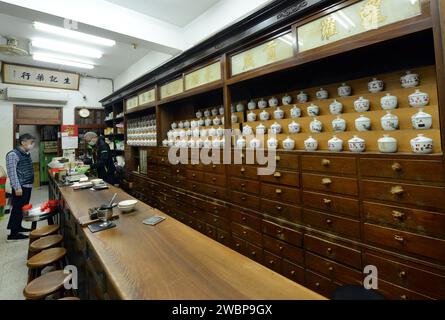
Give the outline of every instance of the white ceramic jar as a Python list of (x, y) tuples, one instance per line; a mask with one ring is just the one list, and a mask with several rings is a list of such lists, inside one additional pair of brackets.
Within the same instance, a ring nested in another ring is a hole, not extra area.
[(295, 147), (295, 141), (289, 137), (288, 137), (283, 141), (282, 145), (283, 143), (283, 148), (286, 150), (293, 150)]
[(231, 119), (232, 123), (238, 123), (238, 117), (234, 112), (231, 116)]
[(241, 136), (237, 139), (236, 144), (236, 145), (238, 149), (242, 149), (246, 147), (246, 139), (245, 141), (244, 137)]
[(318, 141), (311, 136), (306, 140), (304, 142), (306, 152), (307, 151), (316, 151), (318, 148)]
[(373, 93), (377, 93), (383, 91), (384, 89), (384, 82), (381, 80), (376, 79), (378, 78), (373, 78), (368, 84), (368, 88), (369, 92)]
[(274, 134), (280, 134), (282, 130), (282, 128), (280, 124), (276, 122), (275, 123), (271, 125), (270, 130), (271, 133)]
[(222, 127), (218, 127), (216, 130), (216, 133), (218, 137), (222, 137), (224, 134), (224, 129)]
[(354, 102), (354, 108), (356, 112), (365, 112), (369, 110), (370, 108), (370, 102), (369, 100), (364, 98), (365, 97), (361, 97), (355, 101)]
[(423, 107), (428, 105), (430, 100), (430, 98), (428, 94), (420, 91), (419, 89), (415, 89), (417, 90), (412, 94), (409, 97), (409, 103), (411, 107)]
[(299, 133), (301, 129), (301, 128), (300, 124), (295, 122), (296, 121), (291, 121), (293, 122), (289, 123), (288, 128), (289, 133), (296, 134), (294, 133)]
[(265, 125), (261, 123), (256, 127), (256, 134), (259, 135), (265, 135), (267, 131), (267, 129)]
[(200, 130), (200, 137), (207, 137), (208, 135), (208, 130), (204, 128)]
[(290, 114), (292, 119), (300, 118), (301, 116), (301, 109), (295, 105), (294, 105), (292, 109), (290, 110)]
[(195, 142), (192, 138), (191, 140), (188, 140), (188, 147), (190, 148), (194, 148), (195, 146)]
[(243, 135), (252, 135), (253, 133), (252, 127), (248, 125), (244, 125), (243, 128)]
[(208, 149), (212, 148), (212, 141), (208, 138), (207, 137), (205, 141), (204, 139), (204, 148), (208, 148)]
[(330, 104), (329, 109), (331, 114), (334, 115), (338, 115), (342, 113), (343, 107), (342, 103), (338, 102), (336, 99)]
[(398, 146), (397, 140), (395, 138), (391, 137), (388, 135), (384, 135), (382, 138), (378, 139), (378, 147), (380, 152), (385, 153), (393, 153), (397, 152)]
[(221, 140), (217, 138), (214, 138), (212, 141), (212, 148), (217, 149), (221, 148)]
[(382, 109), (386, 110), (390, 110), (394, 109), (398, 107), (398, 100), (397, 96), (394, 96), (389, 93), (388, 93), (383, 97), (381, 99), (381, 105)]
[(183, 126), (183, 127), (187, 129), (190, 128), (190, 123), (188, 120), (184, 121)]
[(213, 120), (213, 124), (216, 125), (220, 125), (221, 123), (221, 119), (220, 118), (216, 116)]
[[(187, 131), (186, 129), (186, 135), (187, 137), (191, 137), (192, 135), (192, 130), (188, 129)], [(153, 134), (152, 138), (156, 138), (156, 133), (153, 133)]]
[(278, 140), (276, 138), (272, 137), (267, 140), (267, 145), (268, 149), (277, 149), (278, 147)]
[(404, 88), (408, 88), (417, 87), (420, 83), (420, 77), (419, 75), (415, 73), (411, 73), (411, 71), (407, 71), (405, 75), (402, 76), (400, 80), (401, 82), (401, 86)]
[(381, 118), (381, 125), (384, 131), (391, 131), (399, 129), (398, 128), (399, 122), (399, 118), (395, 115), (391, 113), (392, 112), (388, 110), (386, 115)]
[(328, 147), (329, 151), (334, 152), (341, 152), (343, 149), (343, 140), (339, 139), (338, 137), (334, 135), (333, 138), (328, 141)]
[(199, 118), (197, 119), (202, 118), (203, 114), (200, 110), (196, 112), (196, 118)]
[(203, 118), (200, 118), (198, 121), (198, 125), (200, 126), (204, 126), (205, 122)]
[(424, 111), (425, 110), (421, 108), (418, 113), (414, 114), (411, 118), (413, 128), (417, 130), (426, 130), (431, 128), (432, 126), (432, 116)]
[(258, 107), (259, 109), (263, 109), (267, 108), (268, 104), (267, 106), (267, 101), (265, 101), (262, 97), (262, 99), (258, 101)]
[(168, 140), (166, 139), (165, 140), (164, 139), (162, 143), (163, 147), (168, 147)]
[(257, 104), (256, 103), (254, 100), (250, 100), (250, 102), (248, 104), (248, 110), (252, 110), (256, 109)]
[(217, 116), (219, 112), (217, 108), (213, 108), (211, 111), (211, 113), (213, 117)]
[(186, 137), (186, 131), (182, 130), (180, 130), (179, 133), (179, 137), (182, 139)]
[(307, 112), (308, 116), (312, 117), (317, 116), (319, 115), (320, 109), (317, 105), (315, 105), (312, 103), (311, 105), (307, 107)]
[(211, 138), (212, 137), (216, 136), (216, 129), (213, 127), (212, 127), (208, 130), (208, 134)]
[(418, 136), (410, 141), (412, 150), (414, 153), (423, 154), (428, 154), (433, 152), (433, 140), (430, 138), (426, 137), (422, 134), (418, 134)]
[(352, 93), (352, 88), (348, 85), (346, 83), (342, 83), (340, 87), (338, 89), (338, 95), (341, 97), (346, 97), (351, 95)]
[(200, 132), (199, 128), (195, 128), (192, 132), (193, 137), (198, 138), (200, 136)]
[(273, 98), (270, 98), (268, 102), (270, 107), (277, 107), (279, 102), (278, 103), (278, 99), (275, 97), (271, 97)]
[(278, 120), (283, 119), (284, 117), (284, 111), (279, 107), (278, 106), (274, 112), (274, 118)]
[(289, 94), (287, 94), (283, 97), (282, 98), (282, 104), (286, 106), (291, 104), (293, 99), (292, 98)]
[(219, 113), (220, 115), (224, 115), (225, 111), (224, 107), (222, 105), (219, 109)]
[(371, 128), (371, 119), (368, 118), (363, 115), (360, 116), (360, 117), (355, 120), (355, 126), (357, 131), (369, 131)]
[(316, 95), (317, 99), (322, 100), (328, 99), (329, 95), (328, 91), (322, 88), (320, 88), (319, 91), (316, 92)]
[(359, 136), (354, 136), (353, 138), (348, 141), (349, 150), (352, 152), (364, 152), (366, 147), (366, 145), (365, 140), (358, 137)]
[(203, 148), (204, 146), (204, 141), (201, 139), (197, 139), (195, 142), (195, 146), (199, 148)]
[(256, 121), (257, 117), (256, 112), (255, 114), (252, 110), (247, 116), (247, 120), (250, 122), (252, 122)]
[(310, 124), (310, 131), (314, 133), (319, 133), (323, 131), (323, 126), (322, 122), (315, 118), (314, 118), (312, 122)]
[(206, 118), (205, 121), (205, 126), (210, 126), (212, 124), (212, 120), (210, 118)]
[(308, 102), (309, 99), (308, 94), (303, 91), (299, 91), (301, 92), (297, 95), (297, 99), (298, 103), (304, 103)]
[(176, 122), (174, 122), (171, 124), (171, 128), (174, 129), (178, 128), (178, 126)]
[(344, 132), (346, 129), (346, 121), (339, 116), (337, 118), (332, 121), (332, 127), (334, 132)]
[(236, 106), (236, 111), (239, 112), (244, 112), (245, 108), (244, 104), (241, 102), (239, 102)]
[(254, 138), (252, 139), (251, 139), (249, 144), (251, 149), (259, 149), (261, 146), (261, 141), (259, 139), (255, 138)]
[(262, 121), (266, 121), (270, 119), (270, 115), (268, 111), (264, 110), (260, 113), (260, 120)]
[(204, 113), (204, 117), (210, 117), (211, 113), (209, 110), (205, 110)]

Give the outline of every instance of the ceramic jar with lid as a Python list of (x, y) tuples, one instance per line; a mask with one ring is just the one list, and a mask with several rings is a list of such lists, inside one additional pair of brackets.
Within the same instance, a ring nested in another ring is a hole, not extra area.
[(423, 154), (428, 154), (433, 152), (433, 140), (430, 138), (426, 137), (422, 134), (418, 134), (418, 136), (410, 141), (411, 146), (412, 150), (414, 153)]
[(206, 118), (205, 121), (205, 126), (208, 126), (212, 125), (212, 121), (213, 123), (212, 119), (208, 118)]
[(244, 125), (243, 128), (243, 135), (252, 135), (253, 133), (252, 127), (248, 125)]
[(311, 105), (307, 107), (307, 110), (308, 116), (315, 117), (313, 116), (318, 116), (320, 111), (320, 108), (316, 105), (315, 105), (312, 103)]
[(368, 118), (363, 115), (360, 116), (360, 117), (355, 120), (355, 126), (357, 131), (369, 131), (371, 128), (371, 119)]
[(364, 152), (366, 147), (365, 140), (358, 137), (359, 136), (354, 136), (353, 138), (348, 141), (349, 150), (352, 152)]
[(204, 113), (204, 117), (210, 117), (211, 116), (211, 112), (209, 110), (205, 110)]
[(424, 111), (425, 110), (421, 108), (418, 113), (414, 114), (411, 118), (413, 128), (417, 130), (426, 130), (431, 128), (432, 126), (432, 116)]
[(245, 107), (243, 103), (241, 102), (239, 102), (236, 107), (236, 111), (239, 112), (243, 112), (245, 109)]
[[(186, 131), (186, 135), (187, 137), (191, 137), (192, 135), (192, 130), (188, 129)], [(156, 133), (153, 133), (153, 134), (152, 138), (155, 139), (156, 137)]]
[(320, 88), (319, 91), (316, 92), (316, 95), (317, 99), (322, 100), (328, 99), (329, 95), (328, 91), (322, 88)]
[(221, 119), (220, 118), (216, 116), (213, 120), (213, 124), (216, 125), (220, 125), (221, 123)]
[(216, 129), (213, 127), (212, 127), (208, 130), (208, 134), (211, 138), (212, 137), (216, 136)]
[(420, 91), (419, 89), (416, 89), (415, 93), (411, 94), (409, 97), (409, 103), (411, 107), (423, 107), (428, 105), (430, 101), (430, 98), (428, 94)]
[(337, 116), (337, 118), (332, 121), (332, 127), (334, 132), (344, 132), (346, 129), (346, 121), (339, 116)]
[(255, 114), (252, 110), (247, 116), (247, 120), (250, 122), (252, 122), (256, 121), (257, 117), (256, 112)]
[(282, 99), (282, 104), (286, 106), (291, 104), (293, 99), (292, 98), (289, 94), (286, 94)]
[(392, 112), (388, 110), (386, 115), (381, 118), (381, 125), (384, 131), (391, 131), (399, 129), (398, 128), (399, 122), (399, 118), (395, 115), (391, 113)]
[(397, 96), (394, 96), (389, 93), (388, 93), (383, 97), (381, 99), (381, 105), (382, 109), (386, 110), (390, 110), (394, 109), (398, 107), (398, 100)]
[(323, 126), (322, 122), (315, 118), (314, 118), (312, 122), (310, 124), (310, 131), (314, 133), (319, 133), (323, 131)]
[(304, 142), (306, 152), (307, 151), (316, 151), (318, 148), (318, 141), (311, 136), (306, 140)]
[(376, 93), (380, 92), (384, 90), (384, 82), (381, 80), (376, 79), (378, 78), (373, 78), (368, 84), (368, 89), (370, 93)]
[(225, 111), (223, 106), (222, 105), (219, 109), (219, 113), (220, 115), (224, 115)]
[(267, 140), (267, 145), (268, 149), (277, 149), (278, 147), (278, 140), (276, 138), (272, 137)]
[(219, 112), (217, 108), (213, 108), (211, 111), (212, 116), (215, 116), (213, 117), (217, 116)]
[(297, 99), (298, 103), (304, 103), (308, 102), (309, 99), (308, 94), (303, 91), (299, 91), (301, 92), (297, 95)]
[(171, 128), (174, 129), (178, 128), (178, 126), (176, 122), (174, 122), (171, 124)]
[(330, 113), (333, 115), (338, 115), (342, 113), (343, 107), (342, 103), (338, 102), (336, 99), (329, 105)]
[(246, 147), (246, 139), (245, 141), (244, 137), (241, 136), (237, 139), (236, 144), (236, 145), (238, 149), (242, 149)]
[(284, 117), (284, 111), (279, 107), (278, 106), (274, 112), (274, 118), (278, 120), (283, 119)]
[(187, 143), (189, 148), (194, 148), (195, 146), (195, 142), (192, 138), (190, 141), (189, 139)]
[(369, 110), (370, 108), (370, 102), (369, 100), (364, 98), (365, 97), (361, 97), (355, 101), (354, 102), (354, 108), (356, 112), (365, 112)]
[(334, 152), (341, 152), (343, 149), (343, 140), (339, 139), (338, 137), (334, 135), (333, 138), (328, 141), (328, 147), (329, 151)]
[(280, 124), (276, 122), (275, 123), (271, 125), (270, 130), (271, 133), (274, 134), (280, 134), (282, 130), (282, 128)]
[(398, 146), (397, 140), (395, 138), (391, 137), (388, 135), (384, 135), (383, 137), (378, 140), (378, 147), (380, 152), (385, 153), (393, 153), (397, 152)]
[(190, 123), (187, 119), (186, 122), (185, 120), (183, 124), (184, 128), (188, 129), (189, 127), (190, 129)]
[(261, 141), (259, 139), (255, 138), (254, 138), (252, 139), (251, 139), (249, 144), (251, 149), (259, 149), (261, 146)]
[(200, 130), (200, 137), (207, 137), (208, 135), (208, 130), (204, 128)]
[(184, 124), (181, 120), (178, 124), (178, 126), (181, 130), (182, 129), (184, 128)]
[(195, 142), (195, 146), (198, 148), (203, 148), (204, 146), (204, 141), (201, 139), (197, 139)]
[(234, 113), (232, 113), (231, 118), (232, 123), (238, 123), (238, 116)]
[(231, 107), (231, 112), (233, 113), (237, 111), (236, 108), (232, 102)]
[(346, 83), (342, 83), (340, 87), (338, 89), (338, 95), (341, 97), (346, 97), (351, 95), (352, 93), (352, 88), (348, 85)]
[(248, 104), (248, 110), (252, 110), (256, 109), (256, 105), (257, 106), (255, 101), (254, 100), (250, 100), (250, 102)]
[(217, 138), (214, 138), (212, 141), (212, 148), (217, 149), (221, 148), (221, 140)]
[(216, 134), (218, 137), (222, 137), (224, 134), (224, 129), (222, 127), (218, 127), (216, 130)]
[(266, 134), (267, 130), (266, 126), (264, 124), (260, 123), (256, 128), (256, 134), (258, 135), (262, 135)]
[(283, 144), (283, 148), (286, 150), (293, 150), (295, 147), (295, 141), (289, 137), (288, 137), (281, 143)]
[(270, 115), (268, 111), (264, 110), (260, 113), (260, 120), (262, 121), (266, 121), (270, 119)]
[(164, 139), (162, 143), (163, 148), (164, 147), (168, 147), (168, 140), (166, 139)]
[(407, 71), (405, 75), (402, 76), (400, 80), (401, 82), (401, 86), (404, 88), (408, 88), (417, 87), (420, 83), (420, 77), (419, 75), (415, 73), (411, 73), (411, 71)]
[(186, 131), (182, 130), (180, 130), (179, 132), (179, 136), (182, 140), (183, 139), (186, 137)]
[(212, 148), (212, 141), (208, 138), (207, 137), (204, 141), (204, 148), (208, 148), (208, 149)]
[(199, 118), (197, 119), (202, 118), (203, 115), (202, 110), (201, 112), (200, 110), (196, 112), (196, 118)]
[(301, 109), (295, 105), (294, 105), (292, 109), (290, 110), (290, 114), (292, 119), (300, 118), (301, 116)]
[(301, 129), (301, 128), (300, 124), (295, 122), (296, 121), (292, 121), (288, 126), (289, 133), (296, 134), (294, 133), (299, 133)]
[(198, 138), (200, 136), (200, 132), (199, 128), (195, 128), (194, 130), (193, 128), (192, 135), (193, 137)]
[(265, 101), (262, 97), (262, 99), (258, 101), (258, 108), (261, 109), (267, 108), (268, 104), (267, 106), (267, 101)]
[(270, 98), (268, 102), (269, 102), (269, 106), (272, 107), (277, 107), (279, 102), (278, 103), (278, 99), (275, 97), (271, 97), (273, 98)]
[(198, 125), (200, 126), (204, 126), (205, 124), (205, 122), (203, 118), (200, 118), (198, 121)]

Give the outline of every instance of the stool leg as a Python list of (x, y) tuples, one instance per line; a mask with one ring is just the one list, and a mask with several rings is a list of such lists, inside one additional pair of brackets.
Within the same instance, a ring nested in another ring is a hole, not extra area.
[(48, 225), (54, 225), (54, 222), (53, 217), (50, 217), (46, 220), (48, 221)]

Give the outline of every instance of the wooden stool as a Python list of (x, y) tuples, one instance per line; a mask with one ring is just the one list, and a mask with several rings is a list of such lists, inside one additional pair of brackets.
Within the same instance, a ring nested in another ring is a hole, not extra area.
[(60, 269), (63, 269), (64, 265), (62, 260), (66, 254), (66, 249), (58, 247), (59, 248), (55, 248), (44, 250), (39, 253), (28, 259), (27, 264), (29, 271), (28, 283), (40, 276), (42, 270), (47, 266), (54, 265)]
[(47, 236), (57, 233), (60, 228), (61, 227), (57, 224), (53, 225), (49, 225), (37, 228), (30, 233), (30, 239), (36, 239)]
[(57, 271), (49, 272), (35, 279), (28, 284), (24, 289), (23, 293), (26, 299), (35, 300), (44, 299), (44, 298), (61, 290), (64, 286), (65, 280), (69, 280), (71, 278), (71, 274), (65, 274), (63, 270), (59, 270)]
[(54, 234), (56, 235), (52, 235), (44, 237), (43, 237), (35, 241), (30, 244), (28, 258), (44, 250), (56, 247), (57, 246), (63, 241), (63, 236), (59, 234)]

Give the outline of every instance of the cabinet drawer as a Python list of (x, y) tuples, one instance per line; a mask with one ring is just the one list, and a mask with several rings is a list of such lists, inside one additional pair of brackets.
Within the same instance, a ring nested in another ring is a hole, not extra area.
[(219, 229), (217, 229), (217, 241), (224, 245), (229, 247), (231, 244), (231, 240), (230, 233), (227, 231)]
[(213, 214), (222, 218), (226, 220), (229, 220), (229, 209), (226, 207), (222, 205), (218, 204), (214, 202), (202, 202), (202, 204), (206, 207), (200, 207), (201, 209), (206, 210)]
[(277, 153), (276, 157), (275, 158), (277, 167), (279, 168), (283, 168), (293, 170), (298, 170), (299, 168), (299, 158), (296, 154), (291, 154)]
[(225, 175), (221, 175), (209, 173), (205, 173), (204, 176), (204, 182), (209, 184), (218, 186), (223, 187), (227, 186), (226, 185), (226, 177)]
[(187, 171), (184, 167), (180, 165), (175, 165), (177, 166), (172, 166), (171, 170), (171, 174), (175, 176), (179, 176), (186, 177), (186, 173)]
[(263, 255), (263, 264), (267, 267), (279, 273), (283, 272), (282, 271), (282, 258), (269, 252), (264, 250)]
[(202, 165), (201, 169), (204, 171), (213, 173), (222, 174), (222, 175), (225, 174), (225, 165), (221, 164), (210, 164), (206, 165)]
[(304, 284), (304, 280), (305, 276), (304, 277), (305, 272), (303, 267), (299, 266), (288, 261), (284, 259), (282, 262), (282, 274), (286, 277), (295, 282), (302, 284)]
[(232, 234), (231, 239), (231, 244), (232, 249), (240, 253), (244, 254), (246, 249), (246, 242), (242, 239)]
[(219, 187), (211, 185), (202, 185), (200, 189), (200, 192), (210, 197), (214, 197), (220, 199), (225, 199), (226, 197), (226, 188)]
[(206, 215), (206, 221), (210, 224), (218, 228), (226, 230), (230, 230), (230, 224), (227, 220), (223, 219), (218, 216), (208, 213)]
[(231, 194), (231, 198), (232, 202), (233, 202), (242, 206), (243, 206), (254, 209), (259, 209), (260, 199), (261, 198), (247, 194), (234, 191), (232, 191)]
[(304, 248), (309, 251), (352, 267), (361, 270), (361, 251), (339, 244), (328, 241), (311, 235), (305, 234), (304, 239)]
[(161, 156), (167, 156), (169, 151), (169, 148), (157, 148), (157, 154)]
[(356, 220), (349, 219), (326, 214), (320, 212), (304, 209), (303, 214), (303, 220), (309, 227), (318, 228), (350, 237), (355, 238), (360, 238), (360, 222)]
[(297, 246), (301, 247), (302, 243), (302, 233), (299, 231), (293, 230), (264, 220), (263, 223), (263, 233)]
[(365, 241), (372, 243), (418, 255), (423, 256), (442, 261), (445, 261), (445, 240), (438, 239), (392, 229), (366, 223), (364, 226), (364, 237)]
[(338, 263), (331, 260), (326, 259), (312, 253), (306, 252), (305, 259), (307, 269), (308, 268), (332, 279), (334, 279), (345, 285), (361, 285), (364, 278), (364, 275), (360, 272)]
[(261, 246), (262, 242), (262, 234), (254, 230), (239, 224), (235, 223), (232, 222), (231, 226), (232, 228), (232, 232), (237, 235), (242, 239), (255, 244)]
[(360, 213), (359, 208), (359, 204), (358, 200), (343, 197), (335, 196), (319, 193), (304, 191), (303, 194), (303, 200), (304, 206), (329, 212), (353, 217), (359, 217)]
[(243, 179), (231, 177), (230, 180), (231, 189), (237, 191), (248, 193), (257, 194), (260, 192), (260, 183), (257, 181), (253, 180)]
[(327, 157), (317, 156), (302, 156), (302, 170), (307, 171), (313, 171), (329, 173), (345, 174), (354, 175), (357, 173), (356, 160), (355, 158), (325, 156)]
[(231, 217), (232, 221), (237, 223), (240, 224), (245, 225), (261, 233), (261, 229), (262, 219), (256, 216), (247, 213), (241, 209), (237, 209), (235, 208), (231, 210)]
[(442, 161), (409, 160), (394, 159), (360, 159), (361, 175), (367, 177), (371, 177), (388, 178), (408, 180), (424, 181), (439, 182), (444, 181), (444, 171)]
[(187, 179), (186, 184), (187, 190), (189, 190), (196, 193), (200, 193), (202, 188), (201, 189), (201, 184), (197, 182), (188, 180)]
[(261, 199), (261, 211), (276, 218), (290, 222), (297, 223), (302, 221), (301, 214), (301, 208), (278, 202), (268, 200), (264, 199)]
[(245, 255), (251, 259), (256, 261), (260, 263), (263, 261), (263, 251), (261, 247), (255, 245), (248, 242), (247, 241), (245, 251)]
[(279, 186), (277, 185), (262, 183), (261, 186), (261, 196), (273, 200), (281, 202), (281, 201), (286, 202), (292, 204), (300, 204), (300, 190), (295, 188)]
[(273, 253), (282, 257), (286, 258), (292, 262), (298, 264), (303, 264), (304, 262), (303, 250), (279, 240), (278, 240), (264, 234), (263, 239), (263, 248)]
[(187, 170), (186, 172), (186, 176), (188, 180), (195, 181), (203, 181), (204, 179), (204, 173), (200, 171), (191, 170)]
[(414, 209), (391, 206), (368, 202), (363, 202), (363, 210), (365, 218), (369, 221), (405, 230), (427, 235), (443, 237), (445, 236), (445, 214)]
[(229, 165), (228, 168), (229, 174), (232, 176), (256, 180), (258, 179), (257, 171), (257, 167), (256, 166), (248, 165)]
[(299, 187), (299, 173), (297, 172), (287, 171), (281, 170), (277, 170), (274, 174), (270, 175), (259, 176), (262, 181), (273, 183), (290, 186), (293, 187)]
[(369, 253), (365, 253), (364, 258), (364, 265), (373, 265), (377, 267), (379, 274), (379, 278), (408, 289), (419, 292), (436, 299), (445, 299), (445, 277), (416, 267), (383, 258)]
[(403, 184), (384, 182), (365, 180), (367, 181), (361, 181), (361, 190), (364, 198), (369, 199), (373, 199), (385, 201), (389, 201), (426, 207), (445, 208), (445, 190), (443, 187), (425, 186), (410, 184)]
[(216, 229), (213, 225), (207, 224), (206, 225), (206, 235), (211, 238), (214, 239), (216, 239), (217, 234), (217, 230)]
[(308, 270), (306, 270), (306, 287), (328, 298), (331, 298), (335, 290), (340, 287), (340, 284), (338, 284), (331, 280), (325, 277), (315, 273)]
[(430, 298), (419, 293), (412, 291), (406, 289), (382, 280), (379, 280), (378, 285), (378, 290), (386, 299), (393, 300), (430, 300)]
[(309, 189), (318, 190), (326, 192), (331, 192), (354, 196), (358, 196), (358, 187), (356, 179), (339, 177), (320, 175), (304, 173), (303, 176), (303, 187)]

